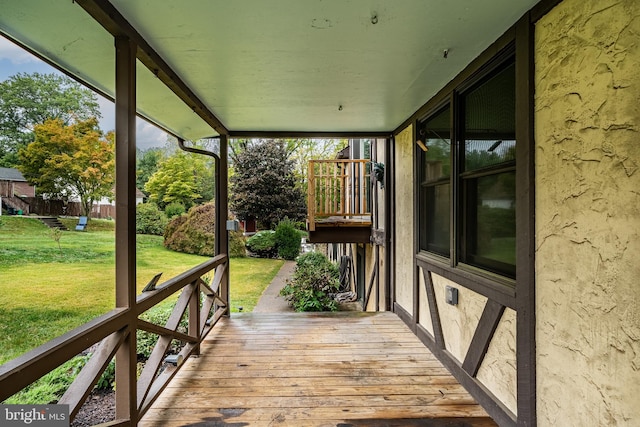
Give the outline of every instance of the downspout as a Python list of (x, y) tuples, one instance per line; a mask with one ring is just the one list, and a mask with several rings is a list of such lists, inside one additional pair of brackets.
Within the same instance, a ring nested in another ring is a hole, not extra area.
[[(228, 232), (226, 226), (228, 206), (227, 159), (227, 142), (228, 140), (226, 135), (220, 135), (219, 139), (220, 143), (220, 155), (210, 151), (192, 147), (185, 145), (184, 139), (178, 138), (178, 145), (181, 150), (192, 153), (213, 157), (215, 161), (215, 245), (214, 250), (215, 256), (222, 254), (228, 254)], [(220, 296), (223, 300), (228, 301), (229, 289), (229, 277), (227, 268), (227, 274), (225, 274), (220, 285)]]

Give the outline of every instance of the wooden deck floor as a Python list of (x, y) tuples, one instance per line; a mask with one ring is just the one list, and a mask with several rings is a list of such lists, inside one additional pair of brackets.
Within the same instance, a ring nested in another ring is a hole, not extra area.
[(189, 360), (138, 425), (145, 427), (158, 426), (435, 426), (496, 426), (485, 412), (393, 313), (370, 313), (342, 312), (317, 314), (280, 313), (274, 314), (235, 314), (216, 328), (203, 344), (201, 357)]

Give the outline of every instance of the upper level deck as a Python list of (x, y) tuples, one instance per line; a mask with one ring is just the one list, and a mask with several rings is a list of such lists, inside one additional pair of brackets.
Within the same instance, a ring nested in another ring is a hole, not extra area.
[(313, 243), (369, 243), (371, 233), (371, 206), (370, 161), (361, 159), (335, 159), (331, 160), (313, 160), (309, 162), (308, 185), (308, 219), (309, 241)]

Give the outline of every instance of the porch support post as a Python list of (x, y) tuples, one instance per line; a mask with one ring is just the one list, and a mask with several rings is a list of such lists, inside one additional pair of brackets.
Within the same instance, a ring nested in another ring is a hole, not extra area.
[[(215, 229), (215, 255), (228, 254), (228, 232), (226, 226), (228, 211), (228, 136), (224, 134), (220, 136), (220, 147), (219, 158), (216, 165), (216, 171), (215, 214), (216, 218)], [(220, 284), (220, 297), (227, 302), (227, 315), (230, 311), (229, 302), (229, 271), (227, 268), (227, 274), (224, 275)]]
[(136, 245), (135, 222), (135, 195), (136, 129), (135, 125), (136, 115), (136, 44), (126, 37), (118, 36), (115, 40), (116, 54), (115, 91), (115, 116), (116, 138), (115, 150), (116, 168), (116, 308), (128, 308), (128, 334), (116, 355), (116, 419), (130, 419), (133, 424), (137, 423), (136, 368), (136, 332), (137, 314), (135, 309), (136, 299)]
[(517, 426), (532, 427), (537, 425), (536, 392), (536, 342), (535, 247), (535, 142), (533, 133), (534, 127), (534, 48), (533, 44), (534, 27), (530, 19), (530, 13), (526, 13), (516, 25), (516, 138), (517, 142), (516, 155), (516, 234), (518, 238), (516, 244), (516, 303), (517, 319), (516, 348), (517, 370)]

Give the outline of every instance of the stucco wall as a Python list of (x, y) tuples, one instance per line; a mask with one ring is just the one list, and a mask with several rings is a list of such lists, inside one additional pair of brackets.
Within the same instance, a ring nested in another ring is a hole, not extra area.
[(536, 170), (537, 404), (539, 425), (583, 426), (588, 425), (640, 425), (640, 79), (640, 3), (636, 0), (565, 0), (537, 23), (535, 40), (536, 90), (535, 112)]
[(414, 250), (413, 244), (414, 240), (414, 233), (413, 214), (414, 210), (413, 199), (413, 129), (410, 125), (398, 135), (395, 140), (395, 196), (394, 200), (395, 206), (395, 284), (396, 302), (404, 308), (408, 313), (413, 314), (413, 310)]
[[(462, 364), (465, 358), (487, 301), (486, 297), (436, 274), (432, 274), (435, 296), (442, 326), (442, 330), (446, 349)], [(513, 413), (517, 414), (516, 335), (516, 312), (510, 309), (506, 309), (499, 323), (476, 377), (487, 389)], [(445, 302), (445, 289), (447, 285), (458, 289), (459, 296), (458, 305), (450, 305)]]
[[(436, 274), (432, 274), (432, 279), (434, 286), (434, 292), (442, 326), (442, 330), (446, 348), (461, 364), (465, 357), (487, 300), (487, 298), (470, 290), (461, 287), (456, 283)], [(450, 305), (445, 302), (445, 289), (447, 285), (457, 288), (459, 292), (459, 299), (457, 305)]]
[[(369, 244), (365, 245), (366, 249), (365, 264), (365, 277), (363, 301), (369, 291), (369, 287), (373, 275), (375, 270), (375, 249), (374, 245)], [(375, 311), (375, 307), (377, 295), (376, 282), (374, 278), (368, 303), (364, 311)]]
[(426, 292), (424, 276), (422, 268), (419, 268), (418, 279), (418, 290), (419, 306), (418, 321), (433, 337), (434, 333), (433, 326), (432, 322), (431, 315)]
[(517, 415), (517, 385), (516, 354), (516, 312), (507, 308), (502, 317), (482, 363), (476, 377), (482, 383), (513, 413)]

